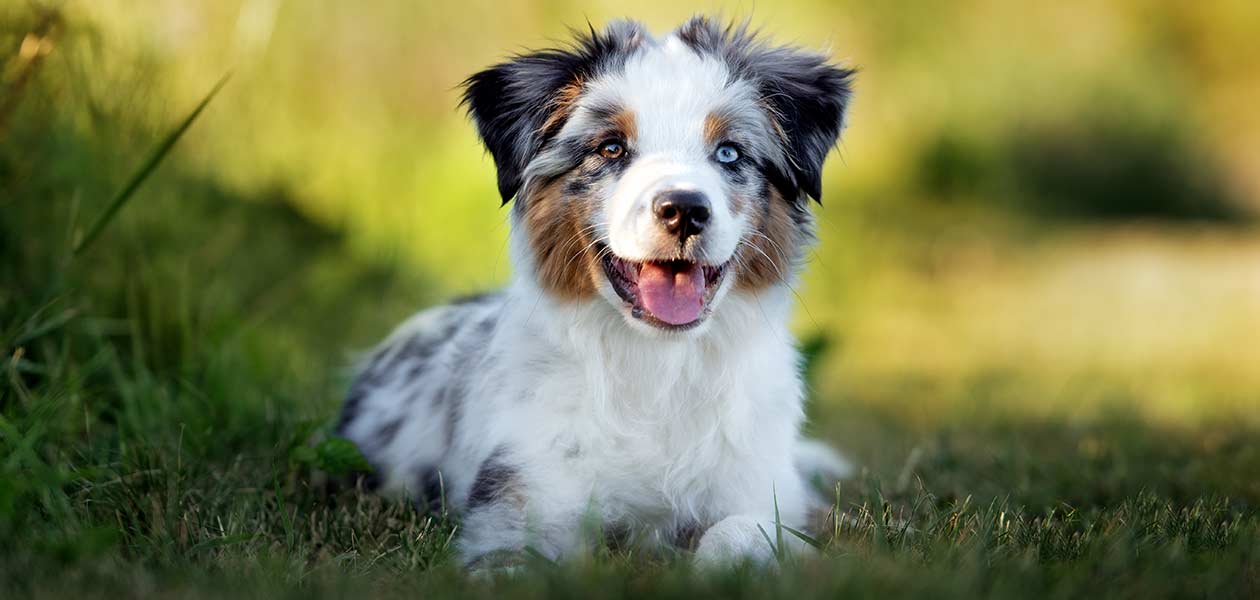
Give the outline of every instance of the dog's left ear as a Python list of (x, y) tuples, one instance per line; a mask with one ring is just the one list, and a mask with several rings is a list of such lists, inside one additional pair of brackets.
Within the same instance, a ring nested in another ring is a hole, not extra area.
[(759, 92), (781, 132), (785, 151), (789, 161), (782, 184), (790, 188), (791, 198), (803, 193), (821, 202), (822, 169), (825, 158), (837, 143), (844, 125), (852, 90), (852, 82), (856, 71), (830, 64), (824, 56), (792, 48), (771, 48), (750, 55), (750, 67), (758, 80)]
[(544, 50), (523, 54), (473, 75), (465, 81), (462, 102), (477, 126), (480, 137), (494, 160), (498, 175), (498, 186), (504, 205), (520, 190), (525, 169), (534, 156), (562, 127), (584, 83), (621, 59), (640, 42), (645, 33), (642, 25), (631, 21), (614, 21), (602, 31), (581, 32), (572, 48)]

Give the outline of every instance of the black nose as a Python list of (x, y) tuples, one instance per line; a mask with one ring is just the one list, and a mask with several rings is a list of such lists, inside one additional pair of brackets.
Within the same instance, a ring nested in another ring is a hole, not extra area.
[(659, 193), (653, 200), (652, 208), (657, 219), (668, 233), (678, 236), (681, 241), (685, 241), (688, 237), (701, 233), (708, 224), (710, 217), (710, 205), (704, 194), (695, 191), (681, 190), (672, 190)]

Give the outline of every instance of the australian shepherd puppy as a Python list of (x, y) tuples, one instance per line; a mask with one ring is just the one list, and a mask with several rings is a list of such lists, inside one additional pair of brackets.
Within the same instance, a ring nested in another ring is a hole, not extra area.
[(462, 98), (494, 162), (503, 203), (511, 201), (512, 279), (506, 290), (423, 311), (404, 323), (364, 360), (350, 391), (338, 426), (376, 468), (375, 484), (430, 506), (444, 505), (461, 515), (457, 549), (468, 564), (531, 548), (552, 559), (581, 554), (594, 536), (642, 545), (671, 545), (694, 549), (696, 561), (709, 564), (772, 557), (776, 522), (801, 529), (823, 500), (811, 487), (812, 476), (841, 476), (847, 467), (829, 448), (801, 437), (803, 388), (800, 359), (787, 326), (796, 271), (814, 234), (810, 200), (820, 198), (822, 164), (843, 129), (853, 72), (816, 53), (765, 44), (745, 27), (724, 27), (699, 17), (659, 39), (638, 23), (621, 21), (580, 36), (571, 47), (522, 54), (468, 78)]

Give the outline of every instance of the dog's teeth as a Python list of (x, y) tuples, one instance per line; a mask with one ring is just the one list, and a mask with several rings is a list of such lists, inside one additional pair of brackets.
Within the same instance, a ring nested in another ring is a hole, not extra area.
[(636, 306), (632, 308), (631, 315), (635, 318), (640, 320), (643, 316), (644, 309), (640, 307)]

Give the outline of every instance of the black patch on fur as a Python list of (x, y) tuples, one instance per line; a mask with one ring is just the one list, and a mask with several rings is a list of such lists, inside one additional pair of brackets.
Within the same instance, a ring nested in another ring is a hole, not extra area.
[(398, 417), (381, 426), (375, 433), (372, 440), (372, 444), (378, 448), (384, 448), (390, 445), (401, 429), (405, 422), (405, 417)]
[(782, 142), (790, 164), (785, 166), (762, 163), (766, 176), (786, 198), (797, 199), (802, 193), (821, 202), (822, 165), (827, 155), (836, 144), (842, 129), (856, 71), (829, 64), (826, 56), (792, 47), (772, 47), (761, 42), (747, 24), (721, 26), (706, 17), (695, 17), (675, 32), (681, 40), (697, 52), (721, 57), (728, 65), (733, 77), (754, 82), (770, 115), (784, 132), (786, 138)]
[(490, 504), (501, 498), (504, 494), (515, 482), (518, 476), (518, 470), (506, 461), (506, 449), (500, 445), (480, 466), (470, 491), (467, 504), (469, 510), (482, 506)]
[(335, 430), (338, 435), (344, 435), (345, 431), (349, 424), (358, 417), (365, 399), (371, 390), (369, 384), (360, 378), (352, 383), (351, 387), (343, 404)]
[(591, 189), (591, 181), (585, 177), (575, 177), (566, 182), (564, 191), (567, 196), (585, 196)]
[[(408, 368), (406, 375), (406, 380), (413, 381), (419, 378), (428, 367), (427, 363), (417, 362)], [(408, 396), (407, 403), (409, 404), (414, 403), (419, 394), (414, 393)]]
[[(363, 404), (366, 398), (377, 389), (401, 383), (405, 384), (416, 380), (430, 367), (432, 358), (448, 343), (460, 324), (457, 319), (449, 319), (440, 331), (435, 333), (418, 333), (396, 344), (375, 350), (354, 378), (341, 411), (336, 429), (339, 434), (343, 434), (347, 426), (357, 418), (364, 408)], [(410, 404), (423, 394), (413, 393), (406, 400)], [(463, 304), (482, 301), (477, 299), (466, 299)], [(485, 294), (486, 299), (492, 294)]]
[(487, 340), (485, 338), (489, 337), (494, 331), (498, 324), (498, 316), (495, 314), (491, 314), (478, 323), (476, 331), (479, 338), (483, 338), (479, 340), (479, 341), (483, 347)]
[[(445, 438), (448, 448), (453, 447), (455, 443), (455, 436), (457, 435), (458, 425), (463, 413), (463, 396), (451, 396), (444, 398), (449, 403), (446, 407)], [(443, 394), (447, 393), (444, 389)]]
[(419, 363), (424, 363), (434, 355), (450, 334), (449, 329), (440, 336), (415, 335), (405, 341), (403, 345), (393, 354), (391, 360), (383, 367), (383, 372), (395, 371), (404, 362)]
[(451, 306), (460, 306), (481, 304), (496, 298), (500, 295), (496, 292), (482, 292), (459, 297), (453, 300), (448, 304)]
[(704, 528), (698, 523), (693, 522), (677, 525), (671, 533), (670, 540), (671, 545), (678, 548), (691, 550), (696, 548), (704, 532)]
[(452, 373), (450, 381), (437, 395), (435, 404), (446, 411), (445, 438), (448, 447), (454, 446), (458, 423), (463, 413), (463, 406), (467, 393), (467, 386), (470, 373), (461, 371)]
[[(492, 313), (473, 323), (468, 317), (478, 310), (475, 306), (490, 302), (498, 294), (483, 294), (455, 301), (452, 306), (466, 306), (470, 308), (454, 311), (436, 331), (417, 334), (375, 351), (353, 381), (341, 410), (335, 430), (338, 435), (345, 436), (349, 426), (368, 409), (367, 398), (380, 389), (388, 387), (396, 391), (409, 390), (406, 402), (409, 406), (419, 398), (429, 398), (434, 404), (432, 415), (445, 410), (447, 445), (453, 445), (457, 423), (463, 411), (462, 405), (467, 392), (467, 385), (498, 322), (498, 313)], [(405, 425), (408, 417), (404, 415), (387, 421), (357, 443), (369, 462), (375, 462), (378, 452), (392, 443)], [(440, 507), (441, 499), (436, 471), (427, 469), (417, 472), (417, 492), (423, 495), (416, 500)], [(446, 386), (440, 390), (415, 385), (416, 380), (429, 368), (442, 365), (448, 361), (451, 373)], [(377, 472), (354, 475), (357, 481), (369, 489), (376, 489), (382, 483), (378, 473), (382, 469), (377, 465)], [(453, 345), (453, 350), (447, 351), (440, 362), (433, 359), (448, 345)], [(460, 338), (452, 339), (459, 332)]]
[(520, 190), (524, 170), (529, 162), (558, 132), (564, 120), (553, 120), (547, 128), (549, 118), (557, 108), (557, 95), (566, 85), (586, 81), (606, 71), (620, 66), (645, 35), (642, 25), (626, 21), (610, 23), (601, 33), (590, 28), (590, 34), (575, 32), (576, 42), (569, 48), (543, 50), (515, 56), (510, 60), (480, 72), (465, 80), (462, 102), (475, 122), (481, 139), (494, 159), (498, 174), (498, 186), (504, 205)]
[[(362, 412), (365, 399), (374, 390), (372, 385), (361, 377), (352, 384), (342, 408), (334, 431), (337, 436), (346, 437), (346, 431), (350, 424), (358, 418)], [(337, 486), (361, 487), (368, 491), (375, 491), (383, 483), (379, 474), (379, 466), (373, 465), (373, 471), (355, 471), (341, 478)], [(395, 431), (383, 431), (388, 434), (391, 440), (397, 432), (395, 427)], [(367, 455), (370, 449), (359, 446), (360, 451)], [(398, 419), (396, 423), (397, 427), (401, 427), (403, 419)], [(381, 432), (387, 428), (382, 428), (378, 433), (378, 438)], [(372, 462), (369, 456), (368, 461)]]
[(448, 319), (441, 331), (434, 333), (419, 333), (408, 338), (399, 346), (384, 349), (375, 354), (360, 376), (368, 382), (380, 386), (397, 377), (406, 364), (406, 380), (414, 380), (427, 368), (432, 358), (448, 343), (459, 327), (459, 322), (455, 319)]
[(431, 357), (440, 345), (440, 341), (421, 336), (414, 336), (406, 340), (400, 348), (389, 347), (375, 351), (355, 377), (343, 405), (336, 430), (340, 433), (360, 415), (366, 397), (376, 390), (390, 385), (392, 379), (397, 377), (402, 366), (407, 362), (411, 363), (405, 372), (406, 378), (414, 380), (423, 371)]
[(444, 502), (443, 493), (443, 482), (439, 471), (435, 468), (425, 468), (418, 473), (415, 489), (417, 496), (413, 501), (419, 509), (435, 513), (440, 513)]
[(418, 374), (416, 367), (423, 368), (442, 345), (444, 340), (436, 337), (423, 335), (415, 335), (402, 342), (401, 346), (385, 348), (374, 354), (360, 375), (360, 381), (368, 385), (383, 386), (396, 376), (404, 364), (409, 364), (408, 377)]
[(593, 156), (597, 149), (584, 140), (578, 139), (568, 139), (557, 143), (559, 151), (567, 158), (569, 163), (576, 164), (582, 163), (588, 156)]

